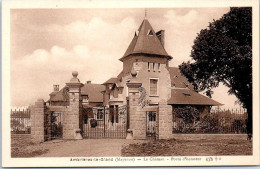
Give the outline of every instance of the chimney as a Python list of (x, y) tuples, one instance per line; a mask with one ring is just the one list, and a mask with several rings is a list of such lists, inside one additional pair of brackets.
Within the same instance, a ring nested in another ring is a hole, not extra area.
[(87, 84), (91, 84), (91, 81), (87, 81)]
[(156, 35), (160, 41), (163, 47), (164, 47), (165, 34), (165, 30), (161, 30), (157, 32)]
[(57, 92), (59, 91), (59, 85), (53, 85), (53, 89), (55, 89), (52, 91)]

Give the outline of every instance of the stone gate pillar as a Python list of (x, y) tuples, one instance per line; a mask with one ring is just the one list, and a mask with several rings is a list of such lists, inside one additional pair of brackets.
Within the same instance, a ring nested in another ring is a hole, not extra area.
[(172, 138), (173, 124), (172, 118), (173, 120), (172, 113), (172, 106), (167, 104), (168, 103), (164, 100), (163, 100), (159, 102), (159, 106), (158, 117), (156, 121), (157, 121), (157, 125), (158, 129), (157, 132), (159, 132), (157, 136), (157, 139), (159, 136), (159, 139), (168, 139)]
[(139, 111), (140, 107), (138, 103), (139, 95), (139, 87), (143, 86), (142, 85), (142, 83), (136, 78), (137, 72), (134, 70), (131, 71), (132, 77), (132, 78), (129, 83), (126, 84), (128, 88), (129, 106), (129, 131), (130, 129), (133, 133), (133, 139), (145, 139), (146, 137), (146, 124), (145, 120), (146, 120), (145, 112), (143, 111)]
[(31, 107), (31, 138), (32, 142), (37, 143), (44, 142), (44, 105), (44, 100), (43, 99), (39, 99), (34, 103), (36, 104)]
[(79, 132), (78, 134), (75, 133), (80, 131), (80, 120), (79, 122), (80, 116), (80, 98), (81, 88), (83, 85), (77, 77), (78, 76), (78, 72), (77, 71), (73, 71), (72, 73), (73, 77), (70, 81), (71, 82), (66, 83), (66, 84), (69, 89), (69, 107), (65, 113), (64, 114), (63, 131), (63, 138), (66, 139), (78, 139)]

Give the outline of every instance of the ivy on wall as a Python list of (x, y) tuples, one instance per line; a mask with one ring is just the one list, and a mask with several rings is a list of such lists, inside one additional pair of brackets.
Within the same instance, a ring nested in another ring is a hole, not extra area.
[(186, 107), (181, 107), (175, 108), (173, 109), (173, 113), (174, 113), (176, 117), (181, 118), (182, 118), (184, 123), (193, 123), (194, 121), (198, 121), (200, 117), (200, 113), (199, 110), (194, 107), (188, 106), (184, 106)]

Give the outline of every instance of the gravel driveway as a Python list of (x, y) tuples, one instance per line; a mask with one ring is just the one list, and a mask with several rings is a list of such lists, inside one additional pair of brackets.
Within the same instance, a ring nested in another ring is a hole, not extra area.
[(82, 140), (74, 140), (66, 141), (58, 140), (46, 142), (42, 143), (41, 146), (50, 150), (46, 153), (38, 157), (78, 157), (82, 156), (87, 157), (118, 156), (121, 156), (121, 151), (122, 147), (133, 143), (141, 143), (146, 141), (144, 140), (136, 140), (116, 139), (86, 139)]

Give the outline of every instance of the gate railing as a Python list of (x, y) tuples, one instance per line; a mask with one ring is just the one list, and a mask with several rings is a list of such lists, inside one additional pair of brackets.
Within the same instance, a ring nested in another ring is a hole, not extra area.
[(127, 128), (126, 123), (127, 125), (127, 107), (125, 106), (120, 106), (112, 111), (107, 107), (102, 107), (94, 108), (90, 109), (90, 108), (83, 109), (83, 137), (88, 138), (125, 138), (126, 136), (126, 132)]
[(62, 112), (57, 111), (49, 111), (44, 114), (44, 140), (47, 141), (57, 139), (61, 139), (63, 137), (63, 133), (62, 116)]
[(146, 112), (146, 136), (149, 138), (155, 138), (156, 136), (156, 112), (154, 111), (148, 111), (150, 112)]
[(30, 113), (30, 109), (28, 108), (14, 108), (9, 112), (11, 113), (10, 117), (11, 133), (14, 134), (30, 134), (31, 132), (31, 128)]
[(62, 113), (60, 112), (51, 112), (51, 139), (54, 140), (52, 139), (57, 139), (62, 138), (63, 134), (62, 118)]
[(247, 117), (247, 113), (245, 109), (237, 109), (223, 110), (216, 109), (210, 111), (212, 112), (201, 115), (201, 114), (197, 117), (199, 118), (194, 118), (190, 121), (186, 120), (180, 116), (173, 112), (173, 133), (206, 133), (211, 134), (209, 133), (222, 134), (245, 134), (247, 133), (246, 126)]

